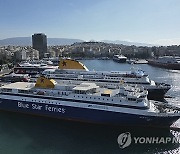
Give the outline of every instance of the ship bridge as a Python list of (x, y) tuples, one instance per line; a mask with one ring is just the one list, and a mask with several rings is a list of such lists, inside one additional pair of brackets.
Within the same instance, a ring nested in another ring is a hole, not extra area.
[(73, 88), (74, 93), (81, 94), (91, 93), (95, 93), (97, 88), (99, 88), (99, 86), (98, 86), (94, 83), (81, 83), (81, 84), (76, 86), (76, 87)]

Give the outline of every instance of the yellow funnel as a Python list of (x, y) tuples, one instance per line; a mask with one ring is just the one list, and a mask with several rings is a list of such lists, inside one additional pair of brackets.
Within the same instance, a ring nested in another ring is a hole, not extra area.
[(87, 67), (80, 62), (76, 61), (77, 60), (67, 59), (62, 59), (61, 61), (60, 59), (59, 68), (60, 69), (75, 69), (88, 71)]
[(48, 79), (44, 77), (39, 77), (37, 80), (36, 85), (35, 83), (35, 87), (44, 88), (54, 88), (56, 83), (56, 81), (52, 79)]

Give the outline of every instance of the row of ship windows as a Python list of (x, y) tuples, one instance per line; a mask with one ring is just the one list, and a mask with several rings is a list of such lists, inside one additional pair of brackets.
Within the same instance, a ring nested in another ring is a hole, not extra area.
[[(41, 101), (33, 100), (31, 101), (38, 102), (51, 103), (53, 102), (51, 102)], [(86, 98), (87, 100), (88, 97), (84, 97), (82, 96), (81, 98)], [(22, 99), (22, 101), (26, 101), (26, 99)], [(102, 98), (102, 100), (105, 100), (105, 98)], [(81, 96), (77, 96), (79, 99), (80, 97)], [(93, 98), (89, 97), (90, 98), (88, 99), (93, 99)], [(97, 98), (100, 100), (101, 100), (101, 98)], [(107, 101), (111, 99), (106, 99)], [(61, 104), (59, 103), (55, 103), (56, 104)], [(94, 99), (95, 100), (96, 99), (94, 96)], [(110, 100), (113, 101), (113, 99)], [(76, 97), (75, 95), (74, 97)], [(121, 103), (121, 100), (120, 101)], [(54, 103), (53, 103), (53, 104), (54, 104)]]
[(114, 79), (121, 80), (119, 79), (123, 80), (125, 79), (117, 78), (105, 78), (108, 79)]
[[(56, 103), (52, 102), (42, 101), (32, 100), (32, 102), (47, 103), (52, 104), (56, 104), (60, 105), (60, 103)], [(26, 101), (26, 99), (22, 99), (22, 101)]]
[(117, 86), (117, 84), (104, 84), (106, 85), (110, 85)]
[[(132, 84), (148, 84), (150, 83), (137, 82), (127, 82), (125, 83)], [(117, 84), (104, 84), (107, 85), (112, 85), (117, 86)], [(110, 81), (113, 82), (118, 83), (115, 81)]]
[[(87, 95), (86, 97), (82, 96), (81, 96), (81, 98), (85, 98), (88, 99)], [(97, 99), (101, 100), (101, 98), (95, 98), (94, 96), (94, 101), (96, 99)], [(107, 99), (103, 98), (102, 99), (103, 100), (107, 100), (107, 101), (111, 99)], [(89, 99), (93, 99), (93, 98), (89, 97)], [(79, 98), (80, 98), (80, 96), (76, 96)], [(113, 99), (110, 100), (113, 101)], [(75, 95), (74, 97), (76, 97)], [(120, 101), (121, 103), (121, 100)]]

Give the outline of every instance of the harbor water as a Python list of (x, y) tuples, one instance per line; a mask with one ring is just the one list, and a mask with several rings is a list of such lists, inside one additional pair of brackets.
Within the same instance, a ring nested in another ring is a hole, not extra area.
[[(120, 147), (118, 143), (118, 136), (123, 133), (129, 132), (131, 134), (131, 138), (135, 137), (148, 138), (146, 137), (172, 138), (176, 140), (180, 140), (180, 132), (173, 130), (160, 129), (150, 128), (137, 128), (118, 127), (103, 125), (88, 124), (75, 122), (66, 121), (44, 117), (40, 117), (36, 116), (0, 111), (0, 153), (27, 154), (42, 154), (71, 154), (75, 153), (98, 154), (102, 153), (105, 154), (118, 154), (122, 153), (131, 154), (138, 154), (143, 153), (147, 154), (156, 153), (162, 153), (166, 154), (169, 153), (173, 154), (176, 153), (180, 153), (180, 144), (176, 142), (160, 143), (145, 143), (141, 142), (137, 143), (133, 142), (125, 148)], [(150, 78), (158, 82), (164, 82), (172, 85), (172, 88), (168, 91), (167, 96), (172, 98), (165, 98), (168, 102), (179, 107), (180, 107), (180, 71), (163, 69), (155, 67), (150, 66), (146, 64), (139, 64), (133, 66), (129, 64), (123, 64), (117, 63), (111, 60), (81, 60), (81, 62), (87, 66), (89, 70), (112, 71), (130, 71), (132, 67), (137, 67), (147, 72)], [(180, 119), (177, 123), (177, 125), (180, 125)]]

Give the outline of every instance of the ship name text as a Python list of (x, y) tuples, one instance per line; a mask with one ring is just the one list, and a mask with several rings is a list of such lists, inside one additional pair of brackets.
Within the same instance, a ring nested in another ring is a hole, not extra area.
[(44, 110), (50, 112), (65, 113), (65, 108), (57, 107), (55, 107), (51, 105), (44, 105), (46, 106), (36, 104), (32, 103), (34, 104), (22, 103), (24, 102), (18, 102), (17, 104), (18, 108), (28, 109), (37, 110)]

